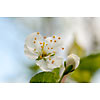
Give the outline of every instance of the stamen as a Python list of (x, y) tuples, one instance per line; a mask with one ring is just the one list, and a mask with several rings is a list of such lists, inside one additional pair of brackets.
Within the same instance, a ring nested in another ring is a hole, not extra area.
[(43, 42), (43, 47), (45, 44), (45, 42)]
[(64, 48), (61, 49), (64, 50)]
[(48, 59), (51, 60), (51, 58)]
[(39, 43), (42, 44), (42, 42)]
[(38, 35), (41, 33), (37, 32), (37, 36)]
[(52, 40), (49, 41), (52, 42)]
[(48, 45), (47, 43), (46, 46)]
[(36, 42), (37, 41), (32, 42), (35, 44)]
[(48, 49), (50, 49), (49, 47)]
[(54, 47), (50, 48), (53, 49), (53, 48)]
[(61, 39), (61, 37), (58, 37), (58, 39)]
[(55, 38), (55, 36), (52, 37)]
[(40, 47), (43, 49), (43, 46)]
[(43, 56), (40, 56), (40, 60), (42, 57)]
[(44, 36), (44, 39), (46, 39), (46, 36)]
[(52, 64), (54, 64), (54, 62), (56, 61), (52, 60)]
[(56, 42), (56, 40), (53, 41)]
[(34, 39), (35, 40), (37, 40), (36, 36)]

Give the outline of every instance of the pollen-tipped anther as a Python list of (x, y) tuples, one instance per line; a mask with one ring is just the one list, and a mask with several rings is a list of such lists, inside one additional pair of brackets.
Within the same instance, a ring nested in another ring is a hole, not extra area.
[(56, 40), (53, 41), (56, 42)]
[(40, 47), (43, 49), (43, 46)]
[(51, 58), (48, 59), (51, 60)]
[(36, 36), (34, 39), (35, 40), (37, 40)]
[(61, 49), (64, 50), (64, 48)]
[(56, 61), (52, 60), (52, 64), (54, 64), (54, 62)]
[(44, 36), (44, 39), (46, 39), (46, 36)]
[(43, 56), (40, 56), (40, 60), (42, 57)]
[(61, 39), (61, 37), (58, 37), (58, 39)]
[(52, 40), (49, 41), (52, 42)]
[(41, 33), (37, 32), (37, 36), (38, 35)]
[(42, 42), (39, 43), (42, 44)]
[(33, 41), (34, 45), (36, 42), (37, 41)]

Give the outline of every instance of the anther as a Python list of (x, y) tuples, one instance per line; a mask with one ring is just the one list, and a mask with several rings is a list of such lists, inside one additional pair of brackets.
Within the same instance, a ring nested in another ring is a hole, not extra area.
[(48, 45), (47, 43), (46, 46)]
[(40, 47), (43, 49), (43, 46)]
[(38, 35), (41, 33), (37, 32), (37, 36)]
[(64, 50), (64, 48), (61, 49)]
[(53, 48), (54, 47), (50, 48), (53, 49)]
[(35, 40), (37, 40), (36, 36), (34, 39)]
[(46, 39), (46, 36), (44, 36), (44, 39)]
[(53, 41), (56, 42), (56, 40)]
[(61, 39), (61, 37), (58, 37), (58, 39)]
[(37, 41), (32, 42), (35, 44), (36, 42)]
[(49, 47), (48, 49), (50, 49)]
[(42, 57), (43, 56), (40, 56), (40, 60)]
[(51, 60), (51, 58), (48, 59)]
[(54, 60), (52, 60), (52, 64), (54, 64)]
[(52, 40), (49, 41), (52, 42)]
[(42, 44), (42, 42), (39, 43)]

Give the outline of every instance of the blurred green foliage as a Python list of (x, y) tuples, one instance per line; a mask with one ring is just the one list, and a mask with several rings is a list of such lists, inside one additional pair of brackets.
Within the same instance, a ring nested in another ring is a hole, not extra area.
[(93, 54), (86, 57), (81, 58), (79, 67), (73, 72), (71, 76), (74, 80), (78, 82), (83, 82), (81, 83), (86, 82), (91, 82), (91, 79), (94, 74), (100, 67), (100, 53), (98, 54)]
[(86, 53), (84, 49), (78, 44), (76, 38), (74, 38), (74, 40), (68, 51), (68, 55), (73, 53), (79, 56), (80, 57), (82, 57), (86, 55)]
[(74, 53), (74, 54), (78, 55), (81, 59), (80, 60), (80, 64), (78, 68), (71, 74), (72, 79), (73, 79), (78, 82), (84, 83), (87, 82), (85, 83), (90, 82), (91, 82), (92, 77), (95, 73), (100, 67), (100, 54), (99, 53), (97, 54), (92, 54), (88, 56), (86, 56), (86, 52), (77, 42), (76, 38), (75, 36), (73, 43), (69, 49), (68, 52), (69, 50), (68, 54)]
[(38, 67), (35, 63), (34, 65), (29, 66), (29, 68), (31, 71), (35, 73), (39, 71), (40, 70), (39, 65)]

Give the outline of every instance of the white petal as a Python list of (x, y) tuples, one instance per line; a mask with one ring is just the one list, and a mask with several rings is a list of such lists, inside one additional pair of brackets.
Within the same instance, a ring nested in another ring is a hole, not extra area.
[[(56, 56), (51, 57), (51, 60), (48, 59), (49, 64), (48, 62), (48, 68), (52, 69), (60, 67), (62, 64), (63, 58), (61, 57), (59, 57), (55, 55)], [(54, 61), (54, 63), (51, 62)]]
[[(39, 52), (37, 53), (41, 53), (41, 47), (40, 42), (43, 42), (43, 38), (39, 33), (39, 36), (36, 32), (31, 34), (26, 38), (25, 44), (27, 47), (28, 48), (31, 50), (37, 49), (36, 50)], [(35, 39), (36, 37), (36, 41)], [(35, 44), (34, 42), (35, 40)]]
[[(61, 66), (62, 64), (63, 58), (62, 57), (58, 57), (54, 56), (50, 58), (52, 59), (50, 61), (48, 56), (47, 58), (46, 56), (46, 61), (42, 59), (43, 60), (36, 61), (36, 64), (41, 67), (39, 68), (44, 71), (51, 71), (55, 68), (57, 68)], [(51, 62), (54, 61), (54, 63)]]
[(76, 55), (74, 54), (70, 54), (72, 55), (69, 55), (66, 62), (66, 66), (73, 65), (74, 67), (75, 70), (78, 66), (80, 62), (80, 58)]
[[(58, 35), (59, 36), (55, 35), (54, 34), (55, 38), (54, 39), (52, 35), (52, 37), (48, 37), (46, 40), (47, 43), (49, 48), (51, 48), (47, 51), (49, 52), (56, 51), (56, 52), (60, 50), (61, 50), (62, 46), (63, 48), (62, 44), (63, 42), (62, 41), (62, 37)], [(51, 41), (52, 39), (52, 43)], [(60, 38), (60, 39), (59, 40), (59, 38)], [(51, 49), (52, 48), (54, 49)]]
[(28, 49), (26, 45), (24, 45), (24, 51), (25, 55), (29, 57), (31, 59), (37, 59), (38, 57), (38, 55), (32, 52)]
[(48, 62), (42, 59), (43, 60), (37, 60), (36, 63), (40, 68), (42, 71), (52, 71), (52, 70), (48, 68)]

